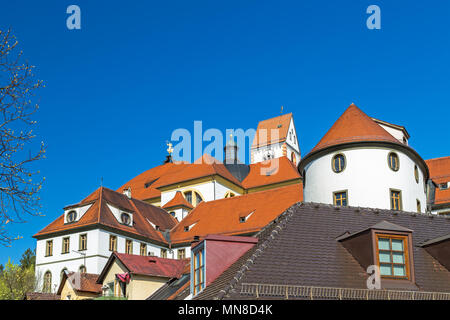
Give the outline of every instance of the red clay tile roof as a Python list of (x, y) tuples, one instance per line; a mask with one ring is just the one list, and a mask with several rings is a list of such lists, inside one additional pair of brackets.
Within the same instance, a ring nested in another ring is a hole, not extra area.
[[(450, 157), (441, 157), (443, 158), (430, 159), (425, 161), (428, 166), (430, 173), (430, 178), (437, 184), (448, 182), (450, 182)], [(435, 204), (441, 204), (450, 202), (450, 188), (445, 190), (441, 190), (438, 188), (436, 188), (435, 197)]]
[(169, 172), (160, 178), (155, 184), (155, 188), (157, 188), (195, 179), (214, 175), (218, 175), (228, 180), (238, 186), (242, 184), (230, 173), (223, 163), (208, 154), (204, 154), (203, 156), (198, 159), (193, 163), (188, 165), (184, 165), (183, 168), (176, 172)]
[[(72, 281), (71, 286), (74, 290), (82, 292), (95, 293), (102, 294), (102, 288), (101, 290), (102, 285), (96, 282), (98, 278), (98, 274), (85, 273), (73, 272), (69, 272), (68, 274), (64, 274), (62, 281), (58, 290), (58, 294), (61, 294), (63, 287), (63, 283), (66, 281)], [(79, 282), (75, 280), (75, 276), (76, 277), (79, 277)]]
[[(287, 136), (290, 123), (292, 117), (292, 113), (288, 113), (280, 116), (265, 120), (259, 122), (254, 139), (252, 144), (252, 148), (261, 147), (270, 144), (285, 141)], [(272, 136), (272, 130), (277, 130), (278, 136)]]
[(374, 141), (381, 141), (399, 144), (401, 143), (383, 128), (375, 122), (355, 105), (351, 104), (347, 109), (333, 125), (330, 129), (314, 148), (313, 148), (311, 152), (317, 151), (332, 146), (351, 142)]
[(137, 255), (125, 254), (114, 252), (113, 254), (128, 270), (132, 274), (136, 274), (141, 275), (165, 277), (170, 278), (179, 278), (183, 274), (187, 264), (191, 261), (187, 259), (180, 260), (174, 259), (161, 258), (153, 256), (143, 256)]
[(277, 158), (264, 162), (255, 163), (250, 165), (250, 170), (248, 175), (242, 182), (243, 187), (246, 189), (267, 185), (273, 184), (300, 178), (300, 176), (296, 167), (288, 158), (283, 156), (284, 157)]
[[(37, 237), (62, 231), (98, 224), (119, 230), (142, 236), (152, 240), (165, 243), (166, 241), (162, 234), (158, 231), (154, 229), (147, 219), (157, 226), (162, 230), (173, 228), (177, 222), (172, 216), (162, 209), (136, 199), (130, 199), (125, 195), (103, 187), (101, 187), (79, 203), (79, 205), (84, 205), (92, 203), (91, 207), (85, 213), (78, 221), (68, 224), (64, 224), (64, 215), (62, 215), (42, 230), (32, 237)], [(133, 214), (133, 226), (128, 226), (121, 223), (115, 218), (107, 204), (129, 212)]]
[(172, 163), (166, 163), (148, 170), (140, 174), (126, 183), (116, 191), (121, 192), (125, 189), (131, 188), (132, 197), (137, 199), (144, 200), (160, 197), (162, 192), (155, 188), (155, 184), (163, 175), (168, 174), (175, 174), (189, 164), (182, 162), (174, 162)]
[[(296, 202), (302, 201), (303, 197), (302, 184), (295, 184), (293, 185), (223, 199), (207, 202), (202, 202), (187, 215), (176, 227), (171, 230), (171, 241), (174, 243), (184, 243), (192, 241), (195, 236), (203, 237), (209, 234), (220, 234), (227, 235), (250, 234), (258, 231), (276, 218), (288, 208)], [(240, 222), (241, 213), (253, 213), (245, 222)], [(185, 232), (185, 227), (195, 225)]]
[(172, 199), (163, 206), (164, 209), (171, 208), (175, 207), (182, 206), (192, 209), (193, 209), (193, 207), (184, 197), (180, 191), (177, 191), (175, 194), (174, 198)]

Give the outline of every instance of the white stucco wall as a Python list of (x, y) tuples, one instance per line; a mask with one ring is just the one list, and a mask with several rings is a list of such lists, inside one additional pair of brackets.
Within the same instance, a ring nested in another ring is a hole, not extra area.
[[(421, 211), (425, 212), (426, 202), (426, 195), (424, 187), (424, 175), (419, 166), (419, 183), (415, 182), (414, 169), (415, 162), (408, 156), (400, 151), (383, 148), (353, 148), (327, 154), (308, 163), (305, 168), (306, 174), (306, 185), (304, 189), (304, 201), (333, 204), (333, 192), (348, 190), (348, 206), (368, 207), (384, 209), (391, 209), (390, 202), (390, 189), (397, 189), (402, 191), (402, 207), (404, 211), (417, 212), (416, 198), (421, 202)], [(333, 156), (338, 153), (344, 154), (346, 159), (346, 169), (340, 173), (335, 173), (331, 166)], [(388, 155), (391, 151), (397, 153), (400, 164), (398, 172), (391, 170), (388, 165)]]

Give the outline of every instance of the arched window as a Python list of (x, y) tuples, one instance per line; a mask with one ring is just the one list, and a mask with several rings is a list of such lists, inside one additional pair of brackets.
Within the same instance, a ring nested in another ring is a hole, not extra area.
[(128, 225), (130, 224), (131, 219), (129, 214), (124, 212), (121, 215), (121, 220), (123, 224)]
[(338, 154), (334, 156), (332, 160), (332, 168), (334, 172), (338, 173), (342, 172), (345, 168), (346, 167), (346, 163), (345, 158), (343, 154)]
[(75, 220), (77, 216), (77, 214), (75, 210), (70, 211), (67, 215), (67, 223), (71, 223), (71, 222), (75, 221)]
[(67, 270), (67, 268), (63, 268), (61, 271), (60, 276), (60, 283), (61, 281), (63, 277), (63, 276)]
[(397, 154), (393, 152), (390, 152), (388, 156), (388, 164), (390, 169), (394, 171), (398, 171), (399, 169), (399, 158)]
[(86, 267), (83, 265), (82, 264), (79, 268), (79, 272), (82, 273), (86, 273)]
[(48, 271), (44, 274), (43, 291), (45, 293), (51, 293), (52, 277), (52, 275), (50, 271)]
[(235, 194), (233, 192), (229, 191), (228, 190), (225, 194), (224, 198), (230, 198), (235, 196)]
[(202, 202), (203, 200), (202, 196), (196, 191), (192, 190), (187, 190), (189, 191), (184, 191), (183, 194), (186, 200), (195, 207), (196, 206)]
[(415, 165), (414, 168), (414, 174), (416, 182), (417, 183), (419, 183), (419, 174), (417, 165)]
[(296, 163), (296, 157), (294, 152), (291, 152), (291, 160), (295, 165)]

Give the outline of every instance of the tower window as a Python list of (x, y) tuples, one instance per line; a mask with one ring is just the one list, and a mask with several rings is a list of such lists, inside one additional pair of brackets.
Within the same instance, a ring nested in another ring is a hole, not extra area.
[(420, 213), (421, 213), (421, 204), (420, 200), (417, 199), (416, 201), (417, 203), (417, 212)]
[(394, 171), (398, 171), (399, 169), (399, 158), (397, 154), (392, 152), (388, 154), (388, 164), (390, 169)]
[(402, 206), (401, 191), (397, 190), (392, 190), (391, 188), (390, 192), (391, 204), (391, 210), (398, 210), (396, 211), (402, 210)]
[(395, 278), (409, 278), (409, 274), (407, 249), (407, 237), (405, 236), (377, 235), (377, 243), (378, 261), (380, 269), (380, 274), (382, 277)]
[(332, 160), (332, 168), (334, 172), (338, 173), (342, 172), (345, 168), (346, 164), (345, 158), (343, 154), (338, 154), (334, 156)]
[(341, 191), (339, 192), (335, 192), (333, 196), (334, 200), (334, 205), (337, 206), (347, 206), (348, 200), (347, 191)]
[(417, 183), (419, 183), (419, 174), (417, 165), (415, 165), (414, 168), (414, 174), (416, 182)]

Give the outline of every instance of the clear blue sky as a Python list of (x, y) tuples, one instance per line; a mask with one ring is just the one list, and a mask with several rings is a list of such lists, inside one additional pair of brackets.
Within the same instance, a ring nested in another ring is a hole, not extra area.
[[(251, 0), (241, 1), (117, 1), (57, 0), (52, 1), (2, 1), (0, 13), (0, 28), (12, 27), (28, 60), (37, 67), (36, 73), (47, 85), (39, 93), (41, 108), (37, 116), (39, 138), (47, 144), (47, 158), (38, 165), (47, 179), (42, 192), (44, 217), (30, 217), (27, 224), (10, 225), (11, 233), (24, 236), (10, 248), (0, 247), (0, 263), (4, 263), (9, 255), (17, 262), (25, 248), (35, 247), (35, 240), (30, 237), (60, 215), (64, 206), (78, 202), (98, 187), (103, 176), (105, 186), (115, 189), (144, 170), (160, 164), (166, 158), (165, 143), (175, 128), (193, 129), (193, 120), (203, 120), (203, 128), (256, 128), (258, 121), (278, 115), (283, 104), (285, 112), (293, 112), (303, 156), (315, 145), (352, 101), (369, 115), (397, 124), (405, 125), (411, 135), (410, 143), (425, 159), (450, 155), (448, 126), (450, 99), (450, 30), (448, 23), (449, 1), (274, 1)], [(66, 25), (66, 7), (75, 3), (81, 7), (81, 30), (67, 30)], [(381, 7), (381, 30), (368, 30), (366, 8), (373, 3)]]

